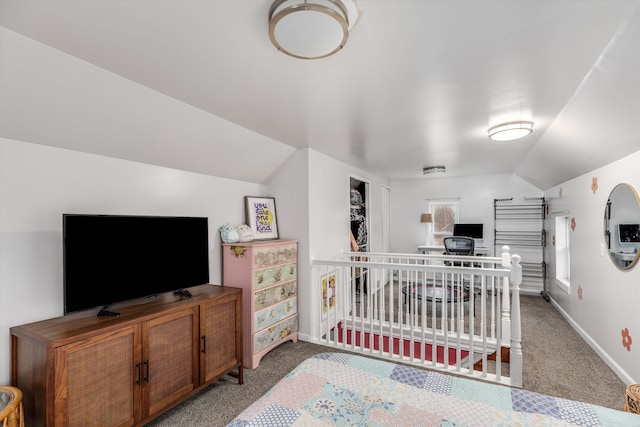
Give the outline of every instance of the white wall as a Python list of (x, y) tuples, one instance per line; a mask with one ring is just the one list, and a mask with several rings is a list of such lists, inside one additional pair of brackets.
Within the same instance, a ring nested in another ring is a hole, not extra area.
[[(575, 220), (575, 227), (570, 235), (571, 259), (571, 288), (568, 294), (554, 284), (555, 271), (554, 248), (550, 243), (547, 248), (549, 264), (549, 289), (553, 302), (565, 316), (619, 376), (627, 383), (640, 383), (640, 318), (638, 314), (640, 301), (640, 262), (631, 270), (623, 271), (615, 267), (607, 253), (600, 254), (600, 246), (605, 244), (604, 231), (604, 216), (606, 203), (610, 193), (617, 184), (628, 183), (640, 192), (640, 151), (627, 157), (545, 191), (551, 213), (566, 211), (569, 217)], [(633, 341), (629, 352), (622, 344), (622, 331), (627, 327)], [(551, 243), (555, 232), (555, 216), (551, 215), (546, 222)], [(592, 185), (597, 179), (597, 187)]]
[(411, 180), (395, 181), (391, 183), (392, 191), (391, 214), (391, 252), (413, 253), (417, 252), (417, 246), (425, 244), (427, 233), (427, 225), (420, 222), (420, 214), (428, 211), (428, 199), (459, 198), (459, 223), (484, 223), (484, 229), (485, 245), (493, 249), (494, 212), (493, 207), (494, 199), (512, 197), (516, 200), (526, 197), (539, 197), (543, 195), (541, 190), (514, 175), (507, 174), (446, 178), (427, 178), (420, 180)]
[(299, 269), (307, 272), (300, 275), (309, 281), (300, 287), (299, 302), (301, 316), (300, 323), (300, 330), (303, 335), (308, 334), (316, 318), (312, 318), (315, 309), (320, 307), (310, 307), (311, 300), (320, 301), (320, 289), (313, 298), (313, 289), (310, 288), (310, 264), (313, 259), (337, 259), (342, 251), (349, 251), (350, 213), (350, 177), (354, 176), (369, 183), (369, 205), (368, 210), (370, 251), (380, 251), (382, 243), (382, 213), (381, 186), (388, 183), (382, 179), (335, 160), (314, 150), (309, 150), (309, 210), (308, 214), (309, 234), (309, 251), (307, 260), (300, 258)]
[(221, 248), (218, 227), (225, 223), (238, 224), (243, 221), (244, 195), (266, 195), (266, 187), (262, 185), (214, 177), (172, 169), (1, 138), (0, 143), (0, 384), (10, 384), (10, 327), (62, 315), (63, 311), (62, 238), (62, 213), (86, 213), (203, 216), (209, 217), (210, 279), (212, 283), (221, 283)]
[(308, 288), (309, 280), (308, 256), (309, 252), (309, 182), (308, 171), (309, 149), (301, 149), (288, 159), (286, 163), (281, 167), (268, 185), (268, 190), (276, 199), (276, 204), (280, 238), (298, 240), (298, 270), (297, 281), (299, 324), (298, 332), (303, 333), (307, 330), (307, 318), (304, 314), (309, 306)]

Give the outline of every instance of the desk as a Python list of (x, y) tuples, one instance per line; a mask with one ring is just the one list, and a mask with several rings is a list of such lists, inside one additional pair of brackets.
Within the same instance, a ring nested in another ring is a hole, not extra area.
[(436, 253), (440, 254), (444, 253), (445, 249), (444, 246), (432, 245), (421, 245), (419, 246), (418, 247), (418, 251), (421, 253), (425, 254), (429, 254), (433, 252)]
[(611, 254), (614, 259), (616, 264), (620, 267), (624, 268), (630, 265), (634, 261), (637, 254), (632, 252), (612, 251)]
[[(444, 246), (436, 245), (422, 245), (418, 246), (419, 253), (428, 254), (432, 253), (439, 254), (444, 254), (445, 250)], [(482, 246), (478, 246), (474, 248), (474, 256), (491, 256), (491, 248)]]

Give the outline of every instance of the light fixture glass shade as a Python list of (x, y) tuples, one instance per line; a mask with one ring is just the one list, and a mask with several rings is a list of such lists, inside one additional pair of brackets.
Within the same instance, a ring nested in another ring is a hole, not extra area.
[(421, 214), (421, 223), (432, 223), (432, 214), (430, 213), (425, 213)]
[(508, 141), (518, 139), (528, 135), (532, 133), (534, 123), (530, 121), (517, 121), (502, 124), (492, 127), (488, 131), (489, 138), (496, 141)]
[(272, 5), (269, 12), (269, 34), (271, 41), (281, 52), (294, 57), (304, 59), (316, 59), (330, 56), (343, 48), (347, 41), (351, 29), (357, 20), (359, 13), (354, 0), (276, 0)]

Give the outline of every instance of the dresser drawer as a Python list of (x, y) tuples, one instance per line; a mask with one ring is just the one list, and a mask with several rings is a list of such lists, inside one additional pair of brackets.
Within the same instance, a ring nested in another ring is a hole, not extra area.
[(296, 313), (297, 311), (297, 299), (292, 298), (276, 305), (255, 313), (254, 320), (254, 327), (255, 331), (259, 331), (272, 325), (283, 319)]
[(262, 268), (280, 264), (295, 262), (297, 259), (297, 243), (290, 243), (276, 246), (264, 247), (255, 247), (254, 252), (253, 261), (254, 263), (253, 268)]
[(258, 290), (270, 286), (296, 278), (297, 268), (297, 264), (293, 263), (292, 264), (282, 265), (254, 271), (254, 289)]
[(282, 340), (294, 333), (298, 332), (298, 319), (297, 314), (275, 325), (265, 329), (259, 332), (254, 335), (254, 354), (258, 353), (269, 346)]
[(275, 304), (295, 296), (297, 293), (297, 282), (293, 280), (256, 292), (254, 298), (254, 310), (258, 311)]

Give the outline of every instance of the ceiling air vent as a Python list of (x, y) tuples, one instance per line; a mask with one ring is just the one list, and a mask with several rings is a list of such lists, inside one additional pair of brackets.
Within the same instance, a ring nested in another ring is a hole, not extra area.
[(437, 173), (444, 173), (446, 170), (445, 166), (431, 166), (423, 168), (423, 175), (425, 175)]

